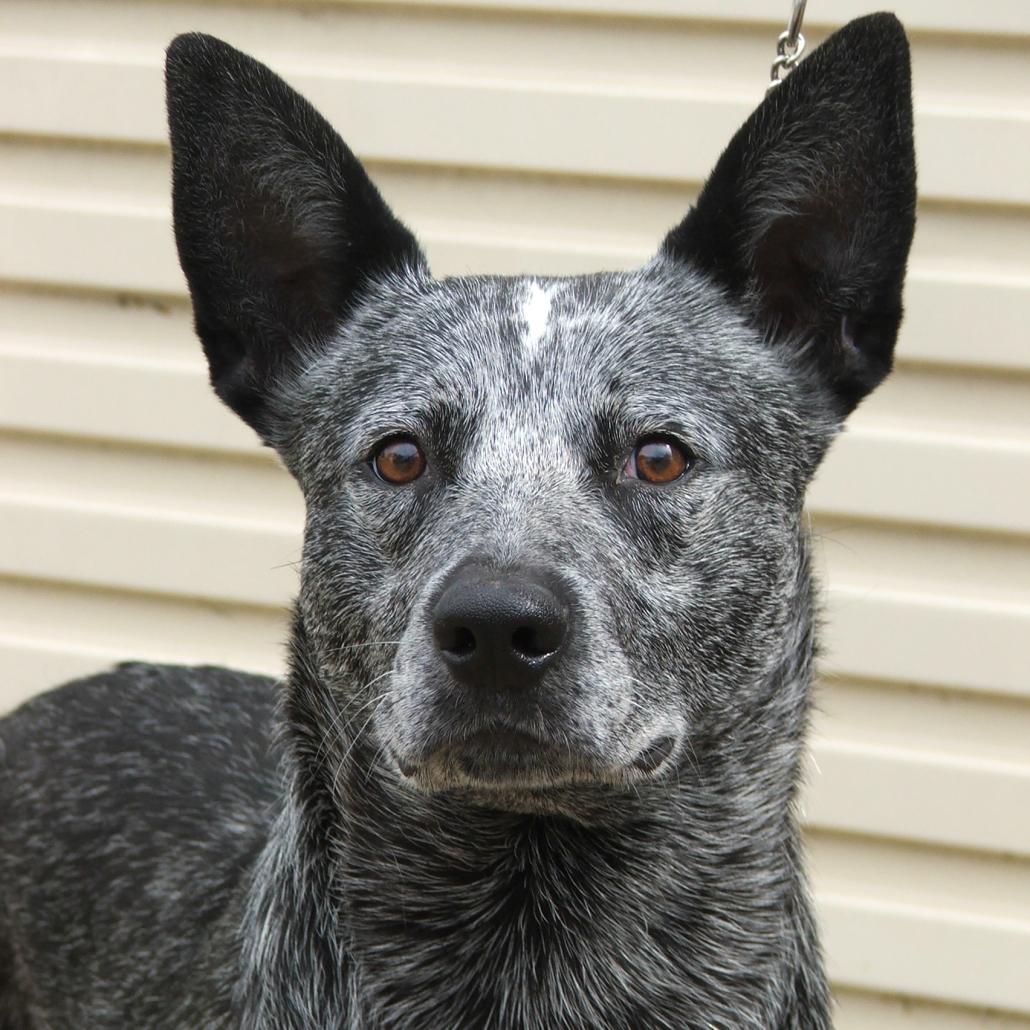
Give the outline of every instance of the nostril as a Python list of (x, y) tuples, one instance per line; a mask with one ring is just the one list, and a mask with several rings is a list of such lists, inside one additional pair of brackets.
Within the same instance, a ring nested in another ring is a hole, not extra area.
[(450, 625), (442, 624), (435, 627), (434, 636), (439, 650), (448, 658), (454, 660), (466, 659), (473, 655), (476, 650), (477, 644), (475, 635), (471, 629), (463, 625)]
[(450, 644), (444, 649), (456, 657), (462, 658), (470, 656), (476, 650), (476, 640), (474, 634), (467, 627), (459, 626), (453, 629)]
[(531, 622), (517, 626), (511, 637), (511, 647), (514, 654), (525, 661), (538, 662), (543, 658), (549, 658), (559, 651), (565, 638), (565, 622), (563, 618), (554, 618), (535, 623)]
[(537, 659), (549, 654), (556, 648), (549, 646), (535, 627), (527, 626), (521, 626), (515, 630), (511, 638), (511, 644), (514, 651), (523, 657), (529, 659)]

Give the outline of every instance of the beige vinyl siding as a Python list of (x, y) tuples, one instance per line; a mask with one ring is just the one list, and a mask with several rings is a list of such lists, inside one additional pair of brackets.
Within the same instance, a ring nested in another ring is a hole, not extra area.
[[(0, 0), (0, 709), (60, 681), (129, 656), (279, 670), (287, 604), (295, 587), (302, 509), (297, 491), (267, 452), (210, 395), (171, 240), (160, 55), (174, 32), (201, 28), (267, 60), (320, 106), (365, 159), (391, 204), (420, 234), (438, 274), (472, 271), (566, 273), (638, 263), (682, 214), (730, 133), (760, 98), (787, 0), (424, 0), (420, 2), (191, 4), (142, 0)], [(921, 204), (896, 375), (857, 413), (812, 490), (810, 509), (826, 586), (825, 673), (804, 808), (820, 915), (844, 1030), (1030, 1028), (1030, 6), (1023, 0), (898, 0), (914, 47)], [(869, 9), (855, 0), (810, 0), (806, 35), (816, 43), (836, 24)]]

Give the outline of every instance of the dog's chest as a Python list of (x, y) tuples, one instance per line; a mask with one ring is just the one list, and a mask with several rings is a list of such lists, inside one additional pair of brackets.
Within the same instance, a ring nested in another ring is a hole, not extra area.
[(692, 908), (676, 900), (675, 883), (692, 872), (669, 865), (643, 870), (592, 854), (566, 855), (558, 862), (524, 865), (515, 860), (483, 877), (453, 864), (446, 872), (425, 868), (373, 894), (367, 881), (348, 907), (361, 1027), (467, 1027), (471, 1028), (562, 1027), (602, 1028), (716, 1026), (767, 1027), (775, 1023), (777, 1002), (772, 985), (782, 964), (783, 922), (770, 912), (720, 911), (710, 898)]

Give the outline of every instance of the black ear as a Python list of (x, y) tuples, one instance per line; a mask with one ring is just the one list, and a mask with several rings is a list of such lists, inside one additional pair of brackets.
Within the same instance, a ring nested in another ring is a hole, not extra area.
[(665, 238), (663, 253), (705, 270), (743, 304), (768, 338), (803, 350), (834, 395), (842, 414), (848, 413), (889, 371), (902, 312), (901, 294), (915, 216), (915, 171), (908, 44), (901, 25), (891, 14), (876, 14), (852, 22), (827, 40), (763, 101), (726, 148), (692, 212)]
[(267, 408), (272, 389), (297, 357), (329, 339), (368, 281), (424, 262), (414, 237), (391, 213), (355, 156), (312, 106), (263, 65), (214, 38), (199, 34), (177, 36), (167, 51), (166, 82), (172, 154), (175, 236), (193, 302), (196, 328), (209, 362), (212, 383), (220, 398), (267, 439), (273, 415)]

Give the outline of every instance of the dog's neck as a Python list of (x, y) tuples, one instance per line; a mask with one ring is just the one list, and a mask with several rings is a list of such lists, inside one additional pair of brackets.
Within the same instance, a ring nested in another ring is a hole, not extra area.
[(589, 824), (563, 815), (505, 813), (453, 796), (424, 797), (398, 785), (359, 740), (337, 776), (328, 776), (315, 711), (325, 711), (326, 690), (304, 662), (296, 661), (286, 697), (286, 751), (291, 790), (251, 889), (240, 1002), (247, 1026), (378, 1026), (643, 1026), (658, 1012), (682, 1013), (675, 1025), (777, 1026), (788, 1014), (810, 1010), (816, 1027), (826, 999), (816, 957), (797, 955), (809, 936), (799, 930), (809, 920), (791, 803), (798, 776), (797, 711), (781, 703), (786, 694), (807, 705), (810, 646), (769, 678), (770, 710), (749, 715), (763, 725), (764, 746), (756, 751), (747, 728), (697, 740), (678, 777), (619, 795), (580, 788), (580, 798), (564, 797), (561, 809), (589, 812)]

